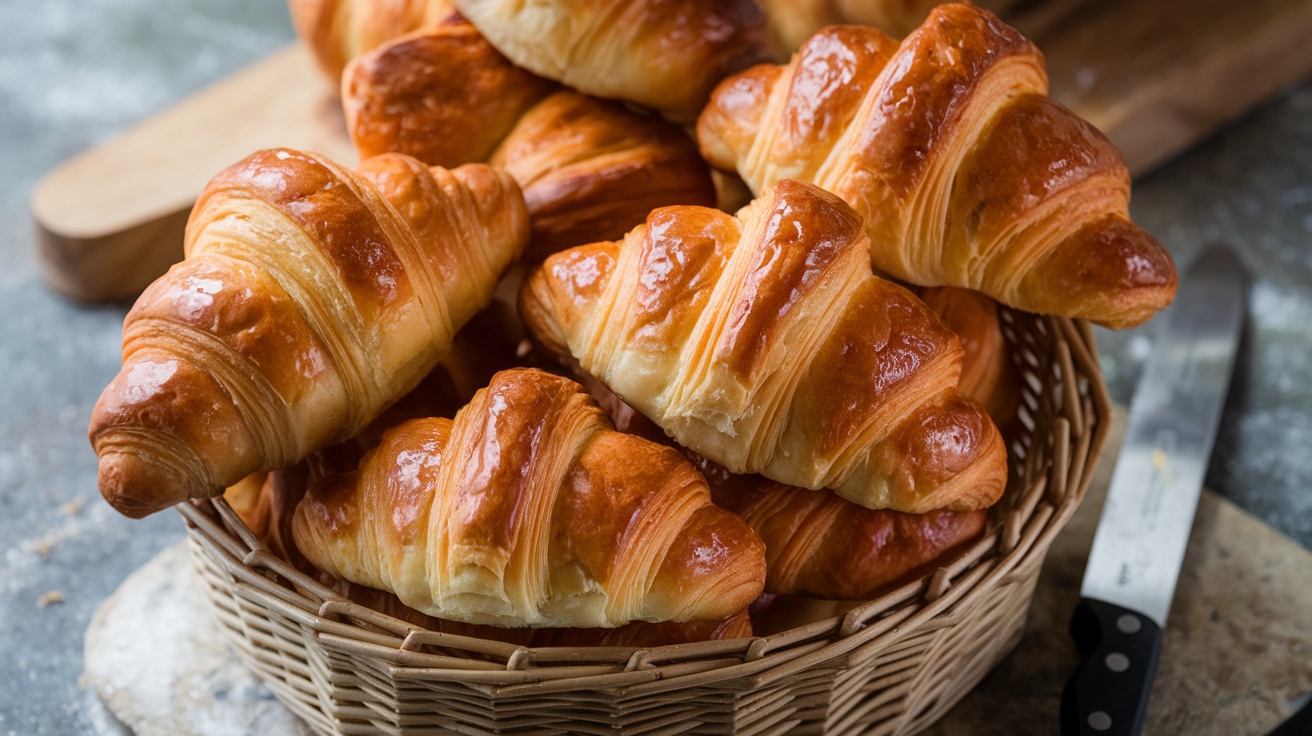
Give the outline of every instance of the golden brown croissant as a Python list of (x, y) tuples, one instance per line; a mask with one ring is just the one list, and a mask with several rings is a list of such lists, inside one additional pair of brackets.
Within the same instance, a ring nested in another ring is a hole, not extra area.
[(625, 0), (543, 0), (529, 4), (514, 0), (456, 0), (458, 9), (492, 44), (518, 66), (588, 94), (635, 103), (657, 110), (673, 121), (693, 121), (716, 83), (727, 75), (775, 57), (764, 15), (753, 0)]
[(961, 392), (979, 401), (1001, 429), (1014, 420), (1019, 404), (1020, 378), (1012, 362), (1001, 324), (998, 303), (979, 292), (955, 287), (930, 287), (917, 290), (919, 296), (957, 336), (963, 347), (962, 375), (957, 386)]
[(940, 510), (917, 514), (863, 508), (827, 491), (815, 491), (777, 483), (759, 475), (737, 475), (704, 458), (694, 457), (694, 463), (710, 484), (714, 503), (743, 517), (765, 543), (767, 572), (765, 592), (776, 594), (802, 594), (828, 598), (870, 598), (881, 589), (914, 577), (981, 534), (987, 514), (984, 510), (959, 512)]
[[(826, 26), (845, 24), (870, 25), (895, 38), (902, 38), (916, 29), (926, 18), (935, 6), (943, 4), (945, 0), (758, 0), (767, 16), (770, 28), (780, 49), (786, 53), (792, 53), (814, 34)], [(998, 13), (1015, 4), (1015, 0), (974, 0), (973, 4)]]
[(956, 391), (961, 364), (961, 345), (936, 316), (906, 289), (871, 275), (867, 239), (853, 210), (831, 194), (810, 185), (785, 180), (767, 190), (736, 217), (698, 206), (660, 208), (622, 241), (583, 246), (554, 255), (524, 281), (519, 308), (529, 330), (546, 349), (571, 358), (684, 446), (739, 473), (760, 473), (790, 485), (831, 489), (862, 506), (920, 512), (937, 508), (972, 509), (988, 506), (1002, 493), (1006, 475), (1005, 451), (997, 430), (980, 406)]
[(1029, 311), (1089, 319), (1111, 328), (1140, 324), (1172, 300), (1178, 279), (1170, 254), (1154, 238), (1128, 220), (1129, 177), (1118, 151), (1093, 127), (1048, 98), (1042, 55), (1032, 44), (984, 10), (955, 4), (941, 6), (900, 46), (873, 28), (829, 27), (809, 40), (787, 66), (759, 66), (722, 82), (697, 123), (703, 153), (714, 166), (737, 171), (756, 193), (784, 178), (806, 180), (842, 197), (865, 218), (875, 268), (906, 282), (924, 286), (951, 285), (979, 290), (1003, 303)]
[(390, 430), (354, 473), (334, 476), (312, 486), (296, 512), (293, 528), (296, 545), (317, 567), (334, 576), (396, 593), (406, 605), (439, 618), (500, 626), (567, 626), (612, 627), (636, 620), (658, 621), (724, 618), (743, 609), (760, 593), (764, 577), (763, 545), (741, 519), (711, 504), (705, 481), (677, 451), (611, 429), (602, 412), (577, 383), (532, 369), (503, 371), (452, 420), (437, 418), (411, 421)]
[(527, 237), (527, 216), (519, 190), (509, 176), (478, 164), (446, 172), (399, 155), (378, 156), (352, 172), (312, 154), (281, 149), (259, 152), (218, 175), (201, 195), (188, 222), (184, 260), (146, 290), (125, 318), (123, 368), (103, 393), (93, 413), (89, 437), (100, 458), (100, 489), (108, 501), (126, 515), (141, 516), (190, 498), (212, 496), (252, 472), (287, 466), (317, 449), (351, 437), (429, 372), (449, 347), (455, 330), (489, 301), (499, 276), (519, 254)]
[(631, 111), (620, 104), (566, 90), (511, 64), (468, 23), (455, 22), (394, 40), (350, 63), (343, 77), (342, 94), (348, 130), (362, 159), (388, 151), (407, 153), (431, 165), (450, 166), (479, 161), (507, 170), (521, 186), (529, 209), (532, 234), (529, 258), (536, 261), (565, 247), (621, 236), (657, 207), (675, 204), (714, 205), (716, 193), (708, 168), (691, 139), (679, 127), (660, 118)]
[(297, 34), (311, 50), (322, 69), (334, 80), (338, 80), (348, 62), (389, 40), (418, 29), (440, 25), (454, 13), (453, 0), (289, 0), (289, 9)]

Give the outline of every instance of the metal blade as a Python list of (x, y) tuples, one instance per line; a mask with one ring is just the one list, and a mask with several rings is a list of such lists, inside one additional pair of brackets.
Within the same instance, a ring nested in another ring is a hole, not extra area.
[(1163, 315), (1166, 321), (1131, 403), (1125, 439), (1093, 542), (1081, 592), (1084, 597), (1108, 601), (1142, 612), (1164, 629), (1232, 372), (1242, 324), (1246, 289), (1242, 266), (1230, 250), (1213, 245), (1201, 253), (1183, 278), (1174, 305)]

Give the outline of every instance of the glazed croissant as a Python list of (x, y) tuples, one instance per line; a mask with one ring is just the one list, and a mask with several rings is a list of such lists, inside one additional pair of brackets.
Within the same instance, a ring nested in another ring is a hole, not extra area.
[(310, 49), (322, 69), (334, 80), (339, 79), (346, 64), (351, 60), (394, 38), (419, 29), (440, 25), (454, 13), (453, 0), (289, 0), (290, 15), (298, 35)]
[(933, 313), (905, 289), (870, 274), (868, 240), (854, 211), (834, 196), (810, 185), (783, 180), (734, 217), (705, 207), (673, 207), (656, 210), (621, 242), (598, 243), (558, 253), (525, 280), (519, 307), (528, 329), (545, 349), (570, 358), (686, 447), (739, 473), (760, 473), (781, 482), (814, 489), (828, 487), (862, 506), (918, 512), (939, 508), (970, 509), (987, 507), (1002, 493), (1006, 476), (1005, 452), (997, 430), (980, 406), (956, 391), (962, 356), (958, 341)]
[(698, 138), (704, 154), (713, 165), (738, 172), (755, 193), (786, 177), (811, 182), (842, 197), (865, 218), (875, 269), (907, 282), (923, 286), (951, 285), (979, 290), (1002, 303), (1028, 311), (1083, 318), (1114, 328), (1138, 325), (1172, 301), (1178, 278), (1170, 255), (1154, 238), (1128, 220), (1129, 176), (1118, 151), (1093, 127), (1048, 98), (1042, 55), (1032, 44), (984, 10), (957, 4), (940, 6), (901, 46), (874, 29), (832, 26), (811, 38), (787, 66), (759, 66), (722, 82), (698, 122)]
[(99, 456), (101, 493), (121, 512), (137, 518), (190, 498), (212, 496), (254, 471), (284, 467), (325, 446), (353, 436), (387, 406), (415, 386), (449, 348), (454, 331), (489, 301), (499, 276), (519, 254), (527, 237), (527, 216), (519, 190), (509, 176), (478, 164), (447, 172), (399, 155), (377, 156), (353, 172), (312, 154), (281, 149), (259, 152), (218, 175), (201, 195), (188, 222), (184, 260), (144, 292), (125, 319), (122, 370), (102, 394), (91, 419), (90, 439)]
[(737, 475), (704, 458), (694, 458), (694, 463), (708, 481), (715, 504), (741, 515), (765, 543), (767, 572), (765, 592), (773, 594), (802, 594), (826, 598), (870, 598), (883, 588), (912, 577), (979, 536), (984, 527), (987, 511), (932, 511), (922, 514), (866, 509), (827, 491), (814, 491), (778, 483), (758, 475)]
[(745, 608), (761, 592), (764, 576), (763, 545), (739, 518), (711, 504), (705, 481), (678, 451), (612, 430), (597, 405), (574, 382), (530, 368), (500, 372), (454, 419), (419, 419), (393, 428), (354, 473), (332, 477), (311, 486), (296, 513), (292, 528), (297, 546), (318, 568), (334, 576), (396, 593), (405, 605), (444, 619), (501, 626), (562, 626), (613, 627), (635, 620), (660, 621), (724, 618)]
[(677, 204), (715, 205), (717, 191), (694, 143), (680, 128), (658, 117), (636, 113), (617, 103), (567, 90), (511, 64), (468, 23), (456, 21), (392, 41), (350, 63), (343, 77), (342, 95), (348, 130), (362, 159), (388, 151), (407, 153), (431, 165), (452, 166), (479, 160), (508, 171), (521, 186), (530, 212), (531, 234), (530, 260), (539, 260), (565, 247), (622, 236), (656, 207)]
[[(816, 491), (778, 483), (760, 475), (733, 474), (719, 464), (691, 452), (684, 451), (709, 484), (715, 504), (740, 515), (766, 544), (766, 594), (801, 594), (826, 598), (870, 598), (883, 588), (912, 577), (945, 557), (982, 533), (987, 511), (931, 511), (920, 515), (864, 508), (825, 490)], [(588, 375), (583, 383), (620, 430), (667, 442), (655, 425)]]
[(775, 57), (764, 15), (753, 0), (627, 0), (544, 0), (528, 4), (515, 0), (455, 0), (458, 10), (516, 65), (588, 94), (631, 102), (657, 110), (676, 123), (693, 121), (717, 82), (730, 74)]

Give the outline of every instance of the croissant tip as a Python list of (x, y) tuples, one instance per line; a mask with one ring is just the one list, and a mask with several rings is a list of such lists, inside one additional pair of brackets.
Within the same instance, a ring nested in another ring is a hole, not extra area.
[(145, 460), (134, 454), (118, 452), (107, 452), (100, 456), (98, 476), (100, 489), (103, 497), (118, 512), (130, 518), (140, 519), (169, 507), (186, 499), (186, 494), (178, 494), (176, 489), (184, 487), (176, 472)]

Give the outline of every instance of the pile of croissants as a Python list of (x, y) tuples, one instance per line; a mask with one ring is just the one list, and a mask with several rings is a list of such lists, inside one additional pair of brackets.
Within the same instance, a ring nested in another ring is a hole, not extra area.
[(795, 596), (860, 600), (924, 572), (978, 537), (1007, 483), (1007, 435), (1017, 424), (1018, 377), (999, 323), (999, 305), (1120, 328), (1140, 324), (1172, 301), (1178, 280), (1168, 252), (1128, 219), (1129, 177), (1119, 154), (1097, 130), (1048, 98), (1042, 55), (1031, 43), (979, 6), (939, 5), (900, 42), (869, 26), (823, 24), (854, 19), (845, 6), (911, 8), (918, 3), (643, 0), (291, 0), (296, 27), (340, 89), (347, 127), (363, 163), (352, 170), (309, 151), (261, 150), (216, 176), (193, 207), (183, 260), (141, 294), (124, 322), (122, 370), (99, 398), (90, 426), (102, 494), (118, 511), (137, 518), (185, 501), (222, 495), (270, 549), (351, 599), (424, 627), (530, 644), (643, 646), (751, 634), (753, 603)]

